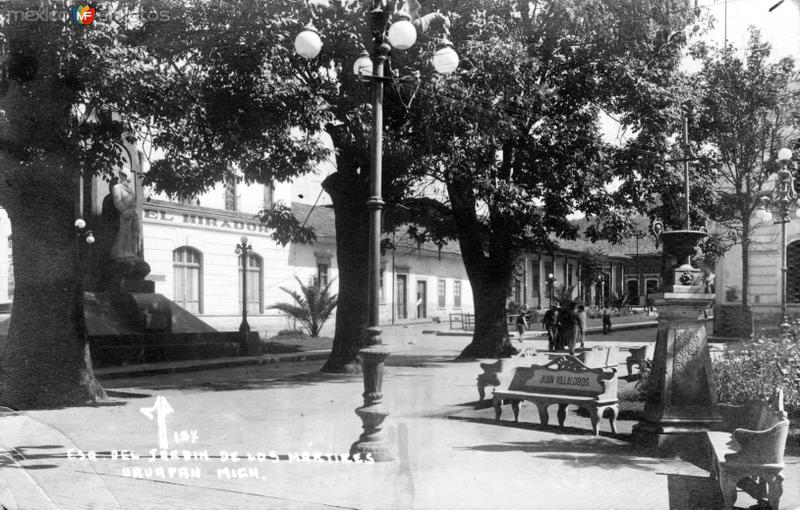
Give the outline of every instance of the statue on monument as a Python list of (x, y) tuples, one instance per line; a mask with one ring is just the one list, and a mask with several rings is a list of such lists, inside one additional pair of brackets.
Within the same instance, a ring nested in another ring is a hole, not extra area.
[(119, 227), (116, 238), (111, 250), (111, 259), (117, 261), (122, 261), (130, 259), (138, 259), (142, 244), (141, 221), (137, 212), (135, 191), (125, 170), (120, 170), (119, 175), (119, 181), (111, 187), (111, 192), (114, 205), (119, 213)]
[(110, 194), (114, 207), (118, 213), (118, 228), (114, 242), (111, 248), (110, 257), (113, 262), (115, 277), (119, 279), (142, 280), (150, 271), (150, 266), (141, 258), (142, 248), (142, 223), (139, 214), (135, 187), (129, 178), (129, 170), (123, 169), (118, 172), (118, 181), (112, 185)]

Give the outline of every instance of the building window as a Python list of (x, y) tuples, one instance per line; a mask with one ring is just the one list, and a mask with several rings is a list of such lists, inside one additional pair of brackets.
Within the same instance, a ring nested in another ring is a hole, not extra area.
[(573, 275), (574, 267), (572, 263), (567, 263), (566, 266), (566, 279), (567, 285), (568, 287), (573, 285)]
[(385, 269), (381, 267), (379, 275), (379, 303), (385, 303)]
[(225, 179), (224, 186), (225, 190), (224, 194), (225, 210), (233, 211), (237, 211), (238, 202), (237, 198), (237, 184), (235, 178), (230, 177)]
[(787, 289), (786, 297), (786, 301), (790, 303), (800, 303), (800, 241), (796, 241), (787, 245), (786, 251), (787, 271), (786, 285)]
[(9, 299), (12, 299), (14, 294), (15, 281), (14, 276), (13, 253), (13, 248), (12, 237), (8, 235), (8, 285), (7, 294)]
[(321, 286), (323, 287), (327, 285), (329, 281), (329, 267), (330, 267), (329, 263), (317, 262), (317, 273), (316, 277)]
[(176, 303), (192, 313), (203, 313), (202, 304), (202, 254), (197, 250), (190, 247), (182, 247), (173, 251), (174, 289), (174, 299)]
[(461, 280), (455, 280), (453, 284), (453, 305), (456, 309), (461, 307)]
[(538, 295), (540, 291), (540, 262), (538, 258), (533, 258), (531, 265), (531, 276), (532, 290), (532, 294)]
[(438, 306), (440, 308), (446, 308), (446, 280), (438, 280), (437, 286)]
[(629, 279), (627, 282), (627, 286), (626, 291), (629, 296), (629, 302), (637, 303), (639, 296), (639, 285), (637, 280), (633, 279)]
[(262, 209), (270, 209), (274, 202), (274, 187), (271, 183), (263, 186), (263, 198)]
[[(247, 273), (246, 277), (247, 283), (247, 313), (258, 314), (263, 313), (262, 288), (262, 278), (263, 258), (256, 254), (250, 253), (247, 258)], [(239, 311), (242, 309), (242, 257), (239, 255), (238, 260), (239, 290), (238, 295)]]

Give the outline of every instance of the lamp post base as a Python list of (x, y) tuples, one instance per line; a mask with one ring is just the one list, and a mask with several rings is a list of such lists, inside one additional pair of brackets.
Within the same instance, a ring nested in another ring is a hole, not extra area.
[[(384, 361), (390, 354), (388, 347), (379, 343), (360, 350), (364, 382), (364, 404), (355, 411), (362, 421), (363, 432), (355, 443), (351, 446), (350, 454), (355, 460), (368, 461), (373, 460), (377, 462), (396, 460), (391, 447), (383, 431), (383, 423), (390, 413), (383, 403), (382, 385)], [(369, 328), (369, 335), (375, 340), (380, 341), (380, 330), (376, 328)]]

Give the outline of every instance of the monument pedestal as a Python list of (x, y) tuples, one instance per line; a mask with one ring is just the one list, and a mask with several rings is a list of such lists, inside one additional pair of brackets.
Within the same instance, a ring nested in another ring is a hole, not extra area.
[[(651, 295), (659, 312), (659, 327), (652, 368), (646, 394), (645, 419), (634, 427), (632, 437), (635, 446), (644, 449), (657, 456), (673, 456), (702, 447), (703, 433), (721, 420), (716, 412), (716, 392), (707, 340), (705, 310), (714, 300), (714, 294), (704, 293), (704, 288), (689, 277), (685, 276), (680, 280), (688, 284), (673, 284), (660, 294)], [(684, 268), (678, 268), (684, 274), (688, 271)]]

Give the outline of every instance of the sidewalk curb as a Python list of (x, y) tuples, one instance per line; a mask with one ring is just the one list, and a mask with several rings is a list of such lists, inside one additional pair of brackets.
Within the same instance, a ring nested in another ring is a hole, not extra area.
[[(658, 325), (658, 321), (646, 321), (648, 322), (626, 323), (613, 326), (611, 331), (643, 329), (657, 327)], [(451, 331), (437, 331), (436, 336), (455, 336), (472, 337), (474, 332), (469, 331), (449, 330)], [(529, 331), (524, 334), (524, 338), (537, 337), (545, 337), (547, 333), (542, 330), (538, 330), (534, 331)], [(587, 328), (586, 334), (602, 334), (602, 326), (595, 326)]]
[(297, 362), (327, 359), (331, 350), (314, 350), (295, 353), (235, 357), (155, 363), (95, 369), (95, 375), (100, 379), (109, 379), (144, 376), (222, 368), (261, 365), (285, 362)]

